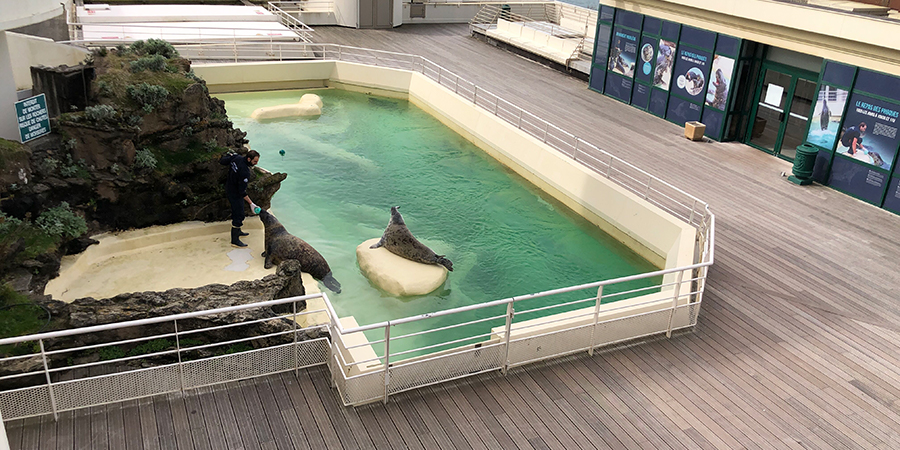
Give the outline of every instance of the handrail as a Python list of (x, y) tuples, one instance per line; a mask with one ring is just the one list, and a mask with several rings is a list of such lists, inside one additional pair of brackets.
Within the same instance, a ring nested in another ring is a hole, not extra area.
[(49, 339), (130, 327), (149, 325), (177, 320), (181, 320), (231, 312), (267, 307), (318, 298), (327, 298), (327, 294), (322, 293), (307, 295), (267, 301), (249, 304), (238, 305), (207, 310), (176, 314), (128, 321), (63, 330), (9, 338), (0, 339), (0, 346), (24, 342)]

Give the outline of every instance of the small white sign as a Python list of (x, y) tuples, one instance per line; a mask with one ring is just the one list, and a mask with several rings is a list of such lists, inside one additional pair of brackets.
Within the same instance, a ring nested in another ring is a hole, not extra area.
[(773, 84), (769, 84), (767, 88), (766, 96), (764, 102), (766, 103), (780, 108), (782, 103), (782, 97), (785, 89), (781, 86)]

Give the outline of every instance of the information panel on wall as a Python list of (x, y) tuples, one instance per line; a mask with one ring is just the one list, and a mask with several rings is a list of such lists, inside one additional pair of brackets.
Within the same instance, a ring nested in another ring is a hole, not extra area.
[(842, 133), (840, 129), (849, 92), (837, 87), (822, 84), (819, 88), (816, 101), (813, 107), (812, 115), (806, 141), (830, 152), (834, 147), (837, 136)]
[(15, 103), (18, 126), (20, 134), (20, 141), (24, 143), (50, 133), (50, 125), (48, 112), (45, 95), (41, 94)]
[(702, 102), (706, 89), (708, 69), (710, 58), (710, 53), (705, 51), (688, 48), (680, 48), (677, 52), (677, 56), (674, 69), (675, 85), (673, 92), (680, 94), (691, 101)]
[(900, 107), (892, 103), (855, 92), (850, 99), (850, 103), (844, 122), (844, 127), (836, 146), (835, 152), (874, 167), (888, 171), (892, 168), (898, 146), (898, 130), (900, 115)]

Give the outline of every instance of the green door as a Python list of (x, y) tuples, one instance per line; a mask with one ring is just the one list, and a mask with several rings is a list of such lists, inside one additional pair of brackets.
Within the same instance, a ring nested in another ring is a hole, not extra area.
[(792, 162), (796, 153), (796, 147), (804, 142), (807, 132), (809, 114), (815, 100), (817, 74), (800, 69), (773, 63), (764, 63), (756, 96), (756, 102), (753, 108), (746, 140), (747, 144)]

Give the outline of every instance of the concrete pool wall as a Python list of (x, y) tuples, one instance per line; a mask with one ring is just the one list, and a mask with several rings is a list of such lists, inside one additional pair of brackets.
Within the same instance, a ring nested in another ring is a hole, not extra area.
[[(196, 65), (193, 70), (206, 81), (211, 93), (307, 88), (338, 88), (377, 95), (406, 99), (427, 112), (530, 182), (554, 197), (658, 267), (666, 269), (689, 266), (696, 262), (696, 229), (483, 109), (478, 107), (420, 73), (338, 61), (299, 61)], [(602, 306), (600, 321), (670, 308), (678, 273), (664, 275), (662, 291), (614, 303), (616, 311), (610, 311), (612, 304)], [(549, 332), (588, 320), (588, 318), (574, 319), (528, 328), (526, 333), (511, 333), (514, 338)], [(678, 304), (687, 304), (691, 290), (691, 273), (686, 271), (680, 289)], [(683, 308), (673, 319), (674, 328), (685, 326), (692, 320)], [(612, 334), (608, 339), (601, 336), (597, 342), (617, 340)], [(566, 315), (584, 314), (584, 309)]]

